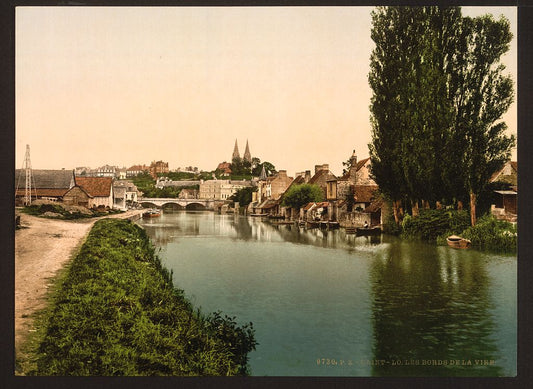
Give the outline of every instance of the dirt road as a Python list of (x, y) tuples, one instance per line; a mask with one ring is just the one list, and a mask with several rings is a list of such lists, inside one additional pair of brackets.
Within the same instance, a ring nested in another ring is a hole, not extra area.
[[(32, 314), (45, 307), (46, 303), (46, 293), (55, 275), (62, 268), (71, 260), (85, 239), (89, 231), (98, 218), (88, 219), (82, 219), (71, 221), (48, 219), (22, 214), (21, 219), (22, 229), (16, 230), (15, 235), (15, 354), (19, 351), (22, 343), (33, 329), (33, 323)], [(109, 216), (123, 218), (133, 216), (141, 211), (129, 211), (124, 213)]]

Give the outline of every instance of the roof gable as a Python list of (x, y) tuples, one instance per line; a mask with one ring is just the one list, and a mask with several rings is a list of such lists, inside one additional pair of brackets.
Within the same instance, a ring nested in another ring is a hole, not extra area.
[(336, 176), (333, 174), (328, 170), (320, 170), (310, 179), (308, 183), (311, 184), (316, 184), (316, 183), (321, 181), (322, 179), (325, 182), (336, 179)]
[(374, 193), (377, 191), (378, 187), (377, 185), (358, 185), (356, 186), (355, 187), (355, 191), (354, 198), (356, 202), (360, 202), (369, 203), (373, 200), (374, 196)]
[(76, 184), (80, 186), (86, 193), (92, 196), (105, 197), (110, 196), (111, 192), (113, 179), (110, 177), (76, 177)]

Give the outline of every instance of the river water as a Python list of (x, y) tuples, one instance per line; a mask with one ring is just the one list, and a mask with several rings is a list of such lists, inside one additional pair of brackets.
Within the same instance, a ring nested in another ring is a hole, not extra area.
[(488, 254), (473, 250), (459, 250), (422, 243), (405, 242), (393, 237), (357, 237), (345, 234), (343, 229), (333, 231), (307, 230), (285, 225), (277, 226), (256, 218), (200, 212), (163, 213), (158, 219), (139, 221), (155, 244), (166, 267), (173, 270), (175, 286), (183, 290), (192, 303), (206, 313), (220, 310), (241, 324), (253, 322), (258, 347), (248, 355), (253, 376), (516, 376), (517, 296), (517, 256)]

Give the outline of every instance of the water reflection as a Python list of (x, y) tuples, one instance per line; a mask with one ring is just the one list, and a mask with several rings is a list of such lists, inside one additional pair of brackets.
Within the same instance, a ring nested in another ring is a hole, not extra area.
[(160, 247), (184, 237), (211, 236), (222, 236), (245, 241), (252, 240), (266, 242), (284, 241), (298, 244), (313, 245), (326, 248), (339, 248), (352, 251), (356, 248), (379, 245), (385, 242), (383, 236), (357, 236), (353, 234), (346, 234), (343, 229), (336, 230), (306, 229), (293, 224), (287, 225), (278, 225), (270, 223), (264, 219), (260, 218), (244, 217), (236, 215), (218, 215), (208, 212), (177, 212), (164, 214), (158, 219), (141, 220), (140, 224), (150, 231), (154, 241)]
[[(186, 291), (196, 305), (206, 307), (208, 312), (220, 309), (254, 322), (261, 347), (250, 356), (254, 374), (291, 375), (456, 376), (489, 376), (512, 375), (516, 373), (516, 259), (482, 254), (474, 250), (457, 250), (425, 244), (407, 243), (390, 236), (359, 237), (340, 230), (303, 229), (295, 225), (278, 225), (256, 218), (233, 215), (219, 215), (209, 212), (179, 212), (163, 214), (160, 218), (140, 221), (156, 245), (160, 247), (166, 264), (174, 270), (176, 285)], [(322, 357), (387, 361), (383, 364), (353, 364), (338, 368), (317, 366), (316, 359)], [(493, 365), (475, 365), (480, 361), (496, 361)]]
[[(438, 376), (502, 376), (502, 368), (493, 361), (501, 360), (492, 335), (495, 331), (495, 324), (491, 313), (492, 305), (489, 295), (490, 280), (485, 269), (486, 265), (475, 252), (456, 251), (443, 247), (434, 247), (429, 245), (395, 242), (379, 254), (372, 263), (370, 272), (373, 298), (374, 356), (375, 360), (397, 361), (373, 366), (373, 376), (411, 376), (415, 375)], [(489, 361), (489, 365), (477, 365), (480, 361)]]

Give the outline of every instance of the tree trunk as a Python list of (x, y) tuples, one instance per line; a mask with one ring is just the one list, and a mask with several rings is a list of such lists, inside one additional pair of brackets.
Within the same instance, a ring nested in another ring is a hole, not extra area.
[(394, 200), (393, 201), (392, 203), (393, 207), (393, 211), (395, 222), (398, 226), (399, 224), (399, 214), (398, 205), (398, 201)]
[(419, 206), (418, 201), (411, 201), (412, 209), (412, 216), (414, 217), (418, 217), (419, 215)]
[(437, 200), (436, 205), (436, 209), (440, 209), (438, 210), (442, 209), (442, 205), (439, 200), (438, 202)]
[(457, 204), (457, 210), (463, 210), (463, 205), (462, 201), (458, 201)]
[(475, 226), (476, 222), (476, 203), (477, 199), (476, 198), (476, 194), (471, 191), (470, 194), (470, 207), (471, 221), (471, 225), (474, 226)]
[(423, 200), (423, 203), (424, 209), (430, 209), (430, 204), (428, 200)]

